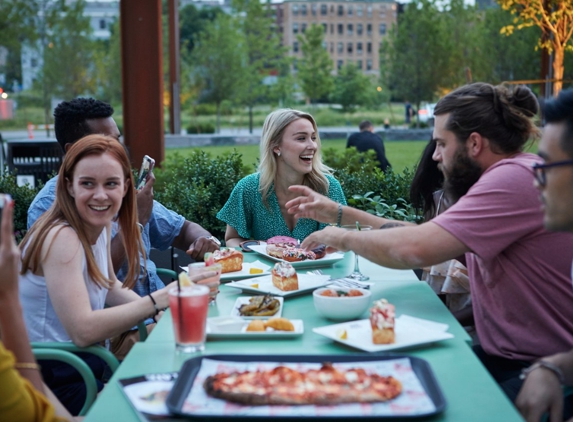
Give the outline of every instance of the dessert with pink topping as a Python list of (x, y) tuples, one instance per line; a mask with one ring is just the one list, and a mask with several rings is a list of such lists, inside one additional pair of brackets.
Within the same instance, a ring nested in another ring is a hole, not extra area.
[(372, 307), (370, 310), (370, 321), (372, 329), (372, 339), (374, 344), (390, 344), (395, 342), (395, 333), (394, 329), (395, 325), (395, 306), (391, 304), (385, 299), (381, 299), (374, 302)]

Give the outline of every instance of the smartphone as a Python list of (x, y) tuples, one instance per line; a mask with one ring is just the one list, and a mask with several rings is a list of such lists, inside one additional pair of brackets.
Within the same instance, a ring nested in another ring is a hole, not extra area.
[(153, 170), (155, 164), (155, 160), (147, 155), (145, 155), (142, 164), (141, 168), (139, 172), (136, 188), (138, 190), (142, 189), (145, 185), (148, 174)]
[(252, 252), (252, 249), (249, 248), (249, 246), (258, 245), (260, 245), (260, 242), (256, 240), (248, 240), (240, 243), (240, 245), (241, 249), (245, 252)]
[[(2, 217), (2, 213), (4, 206), (8, 204), (11, 200), (12, 199), (10, 195), (8, 194), (6, 194), (0, 193), (0, 225), (1, 227)], [(0, 232), (1, 234), (1, 230)]]

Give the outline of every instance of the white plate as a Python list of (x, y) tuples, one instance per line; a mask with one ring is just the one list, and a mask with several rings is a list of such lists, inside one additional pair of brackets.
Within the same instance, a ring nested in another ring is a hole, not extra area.
[(273, 297), (279, 301), (279, 308), (276, 314), (269, 316), (244, 316), (240, 315), (239, 310), (240, 306), (244, 304), (248, 304), (251, 298), (252, 297), (239, 297), (236, 301), (232, 311), (231, 312), (231, 316), (238, 317), (245, 319), (267, 319), (271, 318), (280, 317), (282, 314), (284, 298), (279, 296), (277, 297)]
[[(331, 254), (327, 254), (322, 258), (314, 260), (307, 260), (294, 262), (290, 262), (292, 266), (298, 269), (303, 268), (308, 268), (330, 266), (344, 258), (344, 253), (333, 253)], [(284, 260), (270, 256), (266, 251), (266, 244), (261, 245), (257, 245), (249, 246), (253, 251), (270, 259), (275, 261), (279, 261), (286, 262)]]
[[(223, 282), (245, 279), (246, 278), (251, 278), (270, 274), (271, 266), (270, 266), (259, 261), (256, 261), (251, 263), (247, 263), (243, 262), (241, 271), (238, 271), (221, 274), (220, 281)], [(262, 273), (255, 274), (251, 274), (250, 271), (251, 268), (256, 268), (264, 270)], [(188, 268), (183, 266), (179, 266), (183, 271), (188, 272)]]
[[(368, 352), (376, 352), (393, 350), (426, 344), (452, 338), (455, 337), (450, 333), (446, 332), (448, 325), (434, 322), (404, 315), (396, 319), (395, 329), (396, 339), (395, 343), (384, 345), (372, 344), (372, 330), (368, 319), (353, 321), (321, 327), (313, 328), (314, 332), (343, 344)], [(347, 339), (344, 340), (340, 338), (342, 330), (346, 330), (347, 335)]]
[(247, 332), (246, 329), (250, 321), (244, 321), (244, 325), (237, 327), (237, 331), (223, 330), (225, 331), (216, 331), (216, 327), (214, 330), (214, 324), (211, 324), (211, 318), (207, 318), (207, 338), (214, 339), (259, 339), (263, 338), (270, 339), (274, 338), (278, 339), (302, 336), (304, 332), (304, 325), (302, 320), (298, 319), (292, 319), (291, 321), (295, 329), (294, 331), (276, 331), (270, 328), (266, 331), (262, 332)]
[[(272, 284), (272, 276), (270, 275), (253, 279), (241, 280), (242, 281), (228, 283), (226, 286), (240, 289), (245, 292), (262, 293), (268, 293), (277, 296), (281, 296), (285, 297), (298, 295), (311, 292), (320, 287), (330, 284), (330, 275), (297, 274), (298, 279), (299, 289), (291, 291), (281, 291)], [(253, 287), (253, 284), (258, 284), (258, 287)]]

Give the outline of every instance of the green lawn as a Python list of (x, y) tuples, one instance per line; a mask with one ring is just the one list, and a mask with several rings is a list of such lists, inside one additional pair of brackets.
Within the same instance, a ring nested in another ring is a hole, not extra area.
[[(400, 172), (407, 167), (411, 168), (417, 163), (424, 148), (427, 142), (425, 141), (387, 141), (385, 145), (387, 157), (396, 172)], [(246, 145), (241, 147), (225, 146), (220, 146), (198, 147), (214, 156), (218, 156), (222, 154), (229, 153), (235, 149), (243, 155), (243, 162), (248, 165), (252, 163), (253, 167), (257, 164), (259, 155), (259, 145)], [(343, 150), (346, 145), (346, 139), (337, 139), (335, 140), (326, 140), (322, 141), (323, 148), (333, 148), (337, 150)], [(178, 153), (184, 156), (192, 153), (196, 148), (178, 148), (174, 149), (166, 149), (166, 158), (173, 154)]]

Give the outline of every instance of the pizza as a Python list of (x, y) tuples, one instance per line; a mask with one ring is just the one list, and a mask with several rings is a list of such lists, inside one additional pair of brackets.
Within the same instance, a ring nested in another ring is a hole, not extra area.
[(341, 369), (333, 367), (331, 363), (324, 363), (320, 369), (311, 369), (304, 371), (297, 370), (281, 365), (269, 370), (248, 371), (227, 373), (223, 372), (207, 377), (203, 385), (206, 393), (210, 396), (245, 405), (334, 405), (342, 403), (368, 403), (388, 401), (400, 395), (402, 388), (402, 384), (392, 376), (383, 376), (373, 373), (368, 373), (363, 369), (359, 368)]

